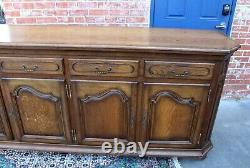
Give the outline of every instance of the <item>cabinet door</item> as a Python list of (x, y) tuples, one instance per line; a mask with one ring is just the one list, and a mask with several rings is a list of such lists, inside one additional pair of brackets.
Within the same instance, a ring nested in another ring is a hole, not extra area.
[(9, 116), (12, 129), (14, 134), (15, 140), (20, 141), (33, 142), (56, 143), (66, 143), (71, 141), (69, 127), (69, 119), (67, 111), (65, 95), (64, 88), (64, 81), (59, 80), (41, 79), (3, 79), (3, 87), (6, 107)]
[(78, 127), (76, 131), (78, 139), (78, 143), (82, 144), (93, 145), (101, 145), (105, 141), (109, 142), (113, 142), (115, 137), (125, 142), (134, 140), (135, 132), (134, 126), (135, 127), (136, 93), (136, 84), (128, 82), (112, 82), (90, 81), (73, 81), (73, 94), (74, 102), (76, 102), (75, 106), (78, 111), (77, 120), (78, 118)]
[(2, 96), (0, 92), (0, 140), (10, 140), (12, 139), (12, 135), (9, 124), (7, 115), (6, 114), (5, 108), (2, 97)]
[(209, 85), (203, 84), (186, 85), (178, 84), (158, 84), (148, 83), (144, 85), (144, 109), (142, 117), (142, 140), (150, 142), (150, 147), (173, 147), (179, 145), (183, 145), (187, 147), (192, 147), (200, 143), (202, 118), (204, 118), (203, 116), (206, 111), (206, 105)]

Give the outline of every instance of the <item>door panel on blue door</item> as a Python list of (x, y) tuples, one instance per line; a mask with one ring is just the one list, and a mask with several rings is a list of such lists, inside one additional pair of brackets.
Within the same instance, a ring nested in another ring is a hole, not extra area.
[(199, 29), (217, 30), (228, 34), (230, 27), (230, 16), (232, 12), (225, 16), (222, 13), (224, 4), (228, 4), (233, 11), (233, 0), (198, 0), (200, 1), (194, 0), (153, 0), (152, 4), (151, 21), (151, 26), (156, 27), (182, 28)]
[(167, 8), (166, 13), (166, 17), (170, 17), (168, 18), (172, 17), (181, 18), (185, 17), (186, 7), (186, 1), (188, 0), (174, 0), (176, 1), (171, 0), (170, 1), (166, 1), (166, 10)]

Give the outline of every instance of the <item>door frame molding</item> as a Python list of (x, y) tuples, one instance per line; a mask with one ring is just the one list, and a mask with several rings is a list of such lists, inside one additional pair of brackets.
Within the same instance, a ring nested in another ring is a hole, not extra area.
[[(233, 23), (234, 16), (237, 2), (237, 0), (232, 0), (231, 9), (232, 7), (230, 14), (227, 28), (226, 33), (227, 36), (231, 36), (232, 23)], [(149, 25), (150, 27), (154, 27), (154, 21), (155, 5), (155, 0), (151, 0), (150, 11), (150, 20)]]

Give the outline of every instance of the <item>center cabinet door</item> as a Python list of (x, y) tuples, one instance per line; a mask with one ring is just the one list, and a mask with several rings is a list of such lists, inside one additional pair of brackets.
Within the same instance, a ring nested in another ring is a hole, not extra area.
[(144, 102), (142, 118), (142, 141), (150, 143), (149, 147), (175, 147), (176, 145), (186, 147), (194, 147), (200, 144), (201, 134), (202, 121), (204, 117), (206, 110), (206, 103), (208, 98), (209, 90), (209, 84), (186, 84), (164, 83), (160, 84), (154, 83), (145, 83), (144, 86), (144, 94), (143, 98)]
[(64, 80), (48, 79), (16, 79), (8, 78), (6, 79), (2, 79), (3, 93), (5, 98), (5, 102), (11, 125), (14, 135), (16, 141), (28, 142), (49, 143), (70, 143), (71, 141), (70, 131), (69, 124), (69, 118), (67, 110), (67, 104), (65, 96), (64, 85)]
[(115, 137), (121, 141), (126, 142), (130, 141), (134, 141), (135, 132), (136, 102), (136, 83), (130, 82), (124, 82), (116, 81), (118, 82), (100, 81), (84, 81), (73, 81), (73, 102), (76, 102), (75, 107), (78, 111), (77, 119), (78, 121), (78, 127), (76, 131), (78, 139), (78, 143), (88, 145), (94, 145), (98, 146), (105, 142), (113, 142)]

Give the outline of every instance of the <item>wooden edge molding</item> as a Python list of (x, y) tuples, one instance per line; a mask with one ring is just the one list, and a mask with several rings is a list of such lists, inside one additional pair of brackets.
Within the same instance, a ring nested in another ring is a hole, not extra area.
[(59, 100), (60, 99), (52, 94), (53, 93), (47, 94), (43, 93), (29, 86), (24, 86), (26, 85), (22, 86), (21, 86), (17, 88), (13, 91), (13, 96), (15, 97), (19, 97), (22, 93), (27, 92), (31, 93), (32, 95), (37, 96), (40, 98), (44, 99), (48, 99), (54, 102), (58, 102)]
[[(75, 153), (94, 154), (103, 154), (101, 147), (93, 146), (76, 145), (56, 144), (33, 143), (32, 144), (23, 142), (11, 142), (4, 141), (0, 142), (0, 149), (5, 149), (26, 150), (39, 151), (50, 152)], [(175, 156), (178, 157), (196, 157), (199, 159), (203, 159), (212, 148), (213, 147), (211, 141), (209, 141), (203, 148), (199, 149), (184, 149), (164, 148), (155, 149), (150, 147), (146, 153), (146, 156), (171, 157)], [(131, 154), (126, 152), (121, 156), (138, 156), (138, 154)], [(115, 153), (110, 153), (113, 154)]]

